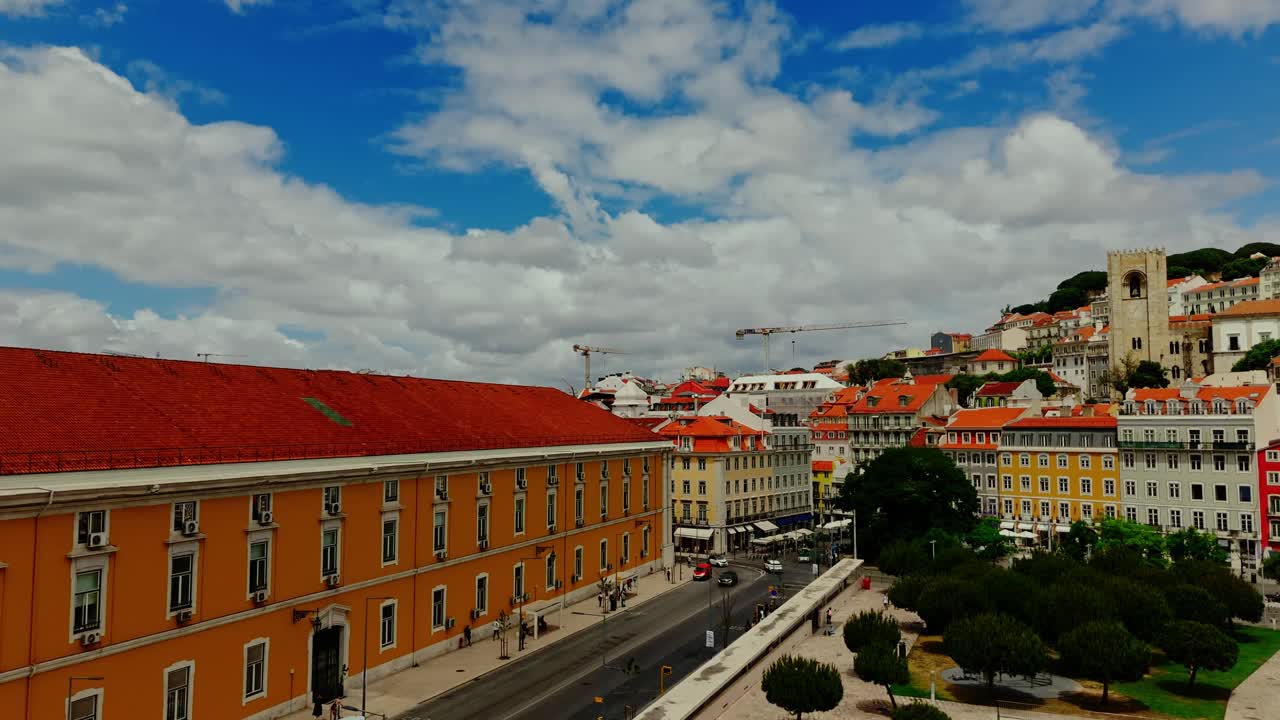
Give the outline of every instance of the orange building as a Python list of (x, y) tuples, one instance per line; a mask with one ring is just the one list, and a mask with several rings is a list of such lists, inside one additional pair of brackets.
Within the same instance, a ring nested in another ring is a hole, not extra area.
[(95, 720), (141, 717), (175, 720), (276, 717), (357, 688), (367, 655), (369, 680), (457, 647), (465, 626), (483, 635), (500, 613), (544, 614), (596, 592), (597, 580), (659, 570), (669, 552), (665, 490), (670, 441), (555, 390), (325, 371), (306, 371), (0, 348), (0, 384), (6, 396), (0, 415), (0, 700), (6, 718)]

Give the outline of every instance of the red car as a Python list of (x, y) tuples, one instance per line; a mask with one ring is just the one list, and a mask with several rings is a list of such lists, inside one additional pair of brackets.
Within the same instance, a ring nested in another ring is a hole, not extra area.
[(693, 581), (706, 580), (710, 579), (712, 570), (711, 565), (707, 563), (698, 564), (693, 571)]

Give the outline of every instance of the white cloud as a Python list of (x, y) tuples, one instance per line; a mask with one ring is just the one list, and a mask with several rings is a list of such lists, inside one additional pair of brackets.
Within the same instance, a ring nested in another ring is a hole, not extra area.
[(907, 41), (917, 39), (923, 35), (923, 28), (917, 23), (903, 22), (878, 25), (868, 25), (852, 31), (833, 43), (832, 48), (838, 50), (847, 50), (889, 47)]
[(12, 17), (38, 17), (43, 15), (47, 9), (63, 4), (64, 0), (0, 0), (0, 14)]
[(96, 8), (93, 13), (81, 16), (81, 22), (92, 27), (111, 27), (123, 22), (128, 9), (127, 5), (121, 1), (114, 4)]
[(243, 14), (246, 9), (256, 6), (271, 4), (272, 0), (223, 0), (228, 7), (234, 14)]
[[(1224, 202), (1257, 189), (1262, 181), (1248, 172), (1184, 178), (1134, 173), (1106, 144), (1066, 118), (1046, 114), (999, 126), (927, 131), (937, 112), (901, 95), (863, 97), (817, 85), (791, 94), (773, 86), (789, 25), (766, 7), (743, 19), (720, 15), (717, 6), (674, 0), (609, 7), (579, 3), (532, 18), (508, 3), (422, 6), (397, 21), (436, 38), (423, 57), (461, 73), (462, 81), (426, 118), (400, 129), (398, 150), (419, 160), (470, 168), (493, 162), (526, 170), (560, 205), (559, 217), (531, 217), (513, 232), (474, 227), (455, 233), (422, 226), (420, 209), (360, 204), (279, 168), (286, 144), (271, 128), (234, 122), (194, 125), (164, 96), (147, 93), (75, 49), (7, 50), (0, 57), (0, 96), (11, 100), (11, 112), (0, 113), (0, 267), (35, 273), (71, 262), (99, 266), (134, 284), (215, 288), (214, 301), (176, 318), (145, 309), (122, 317), (85, 298), (55, 293), (0, 293), (0, 331), (17, 343), (186, 357), (208, 350), (288, 365), (366, 367), (441, 376), (554, 383), (580, 376), (573, 341), (622, 347), (632, 355), (602, 359), (604, 368), (666, 373), (696, 363), (746, 370), (759, 366), (759, 343), (733, 340), (736, 327), (906, 317), (911, 326), (797, 337), (798, 360), (881, 353), (889, 346), (922, 345), (934, 329), (974, 330), (988, 323), (1000, 306), (1043, 297), (1066, 274), (1101, 265), (1108, 248), (1160, 244), (1175, 250), (1205, 244), (1234, 245), (1256, 236), (1216, 210)], [(672, 223), (654, 209), (605, 210), (640, 195), (703, 204), (704, 217)], [(861, 144), (874, 133), (877, 150)]]
[(1273, 25), (1280, 24), (1280, 0), (1111, 0), (1114, 14), (1148, 18), (1160, 21), (1174, 20), (1192, 29), (1238, 36), (1248, 33), (1261, 33)]
[(963, 0), (969, 9), (969, 21), (978, 26), (1004, 32), (1017, 32), (1036, 28), (1046, 25), (1068, 24), (1080, 20), (1098, 5), (1098, 0)]
[(199, 102), (206, 104), (225, 104), (227, 98), (221, 91), (203, 86), (173, 75), (151, 61), (144, 59), (137, 59), (128, 63), (126, 70), (129, 77), (135, 84), (142, 87), (145, 91), (162, 97), (172, 102), (177, 102), (184, 96), (192, 96)]

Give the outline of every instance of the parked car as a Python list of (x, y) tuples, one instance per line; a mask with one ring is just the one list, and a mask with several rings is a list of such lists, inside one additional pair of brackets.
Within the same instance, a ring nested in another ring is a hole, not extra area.
[(714, 556), (710, 557), (709, 562), (711, 566), (718, 567), (728, 567), (728, 561), (725, 556), (719, 555), (721, 556)]
[(697, 581), (710, 579), (712, 570), (711, 569), (711, 565), (707, 563), (698, 564), (693, 571), (693, 580)]
[(736, 572), (727, 570), (720, 573), (718, 577), (718, 584), (722, 586), (732, 586), (737, 584), (738, 578)]
[(797, 561), (803, 563), (807, 563), (812, 562), (812, 558), (810, 550), (801, 550), (798, 555)]
[(1280, 604), (1280, 593), (1271, 593), (1264, 596), (1266, 601), (1272, 603)]
[(765, 571), (772, 573), (782, 573), (783, 569), (781, 562), (776, 559), (768, 559), (765, 563)]

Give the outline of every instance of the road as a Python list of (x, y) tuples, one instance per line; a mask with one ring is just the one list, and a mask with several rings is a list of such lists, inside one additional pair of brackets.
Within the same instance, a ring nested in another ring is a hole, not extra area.
[[(607, 720), (623, 720), (627, 705), (637, 710), (657, 696), (661, 665), (671, 665), (674, 673), (666, 679), (668, 687), (689, 674), (721, 648), (721, 605), (725, 593), (713, 581), (687, 584), (650, 601), (610, 616), (602, 627), (585, 630), (443, 694), (399, 716), (398, 720), (594, 720), (602, 714)], [(777, 576), (765, 574), (758, 564), (735, 563), (730, 568), (739, 574), (740, 582), (728, 592), (735, 638), (754, 613), (756, 604), (767, 601), (769, 585), (777, 583)], [(789, 596), (813, 579), (809, 566), (784, 563), (783, 594)], [(709, 614), (715, 618), (716, 650), (704, 647)], [(638, 672), (625, 672), (628, 665), (638, 665)], [(595, 704), (594, 697), (602, 697), (604, 704)], [(708, 611), (708, 594), (714, 608)]]

